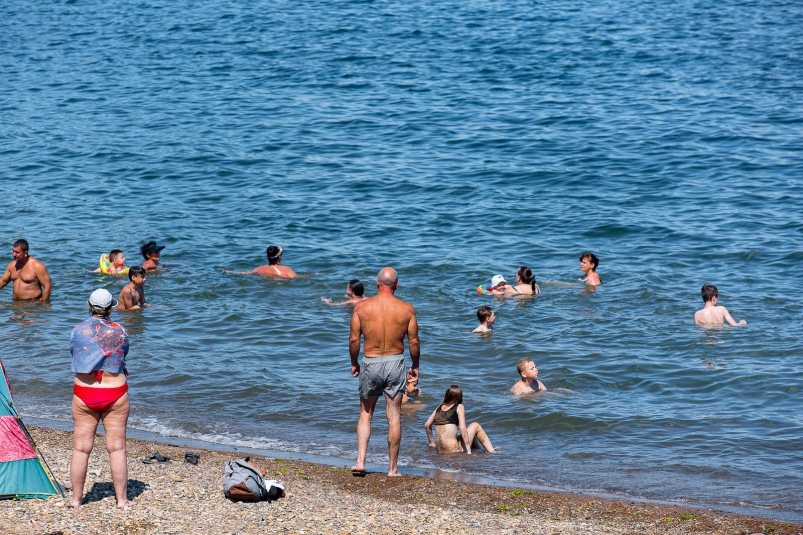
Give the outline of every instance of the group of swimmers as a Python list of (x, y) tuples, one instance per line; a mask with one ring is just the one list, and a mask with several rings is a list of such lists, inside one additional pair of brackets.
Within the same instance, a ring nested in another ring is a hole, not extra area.
[[(116, 302), (106, 289), (96, 289), (87, 302), (91, 317), (75, 327), (71, 338), (72, 370), (75, 374), (73, 403), (74, 447), (71, 474), (73, 489), (71, 505), (78, 507), (81, 503), (88, 458), (93, 446), (97, 424), (102, 420), (106, 429), (113, 479), (119, 507), (134, 505), (126, 496), (125, 431), (129, 409), (125, 359), (129, 347), (125, 328), (108, 318), (112, 309), (129, 310), (146, 306), (144, 287), (147, 273), (161, 269), (160, 260), (163, 247), (149, 241), (140, 248), (144, 261), (141, 266), (126, 267), (124, 253), (117, 248), (101, 258), (101, 272), (114, 275), (128, 274), (129, 281)], [(347, 301), (336, 303), (323, 299), (330, 305), (354, 305), (350, 328), (349, 347), (352, 375), (358, 378), (361, 409), (357, 430), (358, 442), (358, 461), (351, 471), (355, 475), (364, 475), (371, 420), (378, 397), (385, 395), (390, 466), (389, 475), (398, 475), (397, 464), (401, 433), (399, 415), (401, 404), (422, 392), (418, 387), (420, 348), (417, 320), (413, 306), (395, 297), (399, 275), (391, 268), (384, 268), (377, 277), (377, 296), (366, 298), (364, 285), (357, 279), (351, 280), (346, 288)], [(482, 448), (493, 453), (492, 443), (478, 422), (467, 423), (460, 386), (452, 384), (446, 391), (443, 401), (426, 421), (425, 428), (430, 445), (440, 452), (470, 451)], [(13, 281), (13, 299), (48, 301), (52, 290), (49, 273), (41, 262), (30, 256), (27, 240), (17, 240), (12, 247), (13, 259), (0, 280), (0, 288)], [(501, 297), (536, 295), (541, 291), (530, 268), (523, 266), (516, 272), (516, 285), (509, 285), (502, 275), (494, 275), (489, 286), (479, 287), (477, 293)], [(724, 307), (718, 305), (717, 288), (707, 284), (700, 290), (706, 306), (695, 314), (695, 323), (702, 325), (744, 325), (747, 321), (736, 322)], [(513, 395), (524, 395), (547, 389), (538, 378), (539, 372), (532, 359), (522, 358), (516, 365), (520, 379), (510, 388)], [(281, 264), (283, 250), (273, 244), (266, 251), (268, 265), (241, 273), (291, 279), (297, 276), (293, 270)], [(578, 282), (596, 287), (602, 282), (596, 271), (600, 259), (586, 251), (580, 257), (580, 269), (586, 274)], [(473, 332), (492, 332), (495, 316), (491, 307), (481, 306), (477, 313), (480, 324)], [(407, 371), (404, 354), (406, 337), (412, 365)], [(364, 340), (363, 361), (357, 360)]]

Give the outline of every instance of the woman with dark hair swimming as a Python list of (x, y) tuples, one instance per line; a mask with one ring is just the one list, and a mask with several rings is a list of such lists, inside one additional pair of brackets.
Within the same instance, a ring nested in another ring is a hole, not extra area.
[(517, 270), (516, 277), (516, 285), (505, 286), (503, 291), (492, 290), (492, 295), (499, 296), (534, 295), (540, 294), (540, 288), (536, 283), (535, 277), (531, 269), (526, 266), (522, 266)]
[(578, 279), (581, 284), (585, 284), (591, 286), (596, 286), (601, 285), (601, 280), (599, 276), (596, 272), (597, 267), (599, 263), (599, 259), (591, 252), (584, 252), (579, 256), (580, 264), (580, 270), (584, 272), (585, 276)]
[(269, 264), (265, 266), (261, 266), (245, 274), (253, 274), (281, 278), (295, 278), (297, 275), (291, 268), (281, 265), (281, 261), (283, 252), (281, 246), (273, 245), (267, 248), (266, 253)]
[(349, 298), (347, 301), (336, 303), (327, 298), (322, 298), (322, 301), (331, 305), (352, 305), (364, 300), (367, 299), (364, 295), (364, 286), (361, 281), (357, 279), (353, 279), (348, 283), (345, 296)]

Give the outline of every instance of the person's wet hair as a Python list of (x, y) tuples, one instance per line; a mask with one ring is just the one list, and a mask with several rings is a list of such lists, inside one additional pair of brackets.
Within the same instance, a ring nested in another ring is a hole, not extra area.
[(525, 369), (525, 368), (528, 363), (533, 362), (531, 358), (528, 357), (524, 357), (517, 361), (516, 367), (519, 373), (521, 374)]
[(143, 276), (146, 274), (146, 270), (140, 266), (134, 266), (130, 267), (128, 274), (129, 280), (133, 280), (133, 277), (138, 276)]
[(536, 289), (536, 279), (532, 271), (529, 267), (525, 266), (521, 266), (517, 272), (517, 276), (521, 279), (523, 283), (531, 285), (533, 293), (535, 293)]
[(20, 248), (23, 252), (28, 252), (29, 248), (29, 245), (26, 239), (19, 239), (13, 243), (13, 248)]
[(351, 291), (355, 296), (360, 297), (364, 296), (364, 287), (359, 279), (354, 279), (349, 281), (348, 285)]
[(109, 254), (109, 258), (111, 262), (114, 262), (119, 256), (123, 254), (123, 251), (118, 249), (113, 249)]
[(709, 284), (705, 284), (701, 289), (701, 293), (703, 301), (707, 303), (711, 301), (714, 297), (718, 297), (718, 291), (716, 287)]
[(587, 259), (591, 262), (593, 266), (592, 270), (596, 271), (599, 263), (599, 259), (592, 253), (587, 251), (581, 254), (579, 258), (580, 261)]
[(280, 259), (282, 255), (283, 251), (281, 247), (276, 245), (273, 245), (268, 247), (266, 251), (266, 255), (270, 265), (275, 265)]
[(485, 323), (493, 314), (493, 309), (488, 306), (482, 306), (478, 308), (477, 313), (478, 320), (482, 323)]
[(381, 270), (378, 275), (377, 280), (380, 285), (389, 286), (394, 286), (398, 281), (398, 275), (396, 271), (392, 268), (386, 267)]
[(444, 398), (443, 404), (446, 405), (460, 404), (463, 400), (463, 396), (462, 389), (457, 385), (452, 385), (447, 388)]

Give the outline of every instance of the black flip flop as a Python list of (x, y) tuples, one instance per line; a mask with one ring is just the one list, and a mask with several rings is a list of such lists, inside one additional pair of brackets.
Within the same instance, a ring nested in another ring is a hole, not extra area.
[(365, 477), (367, 473), (366, 469), (360, 470), (351, 469), (351, 474), (355, 477)]
[(162, 456), (159, 452), (154, 452), (152, 456), (152, 459), (159, 463), (161, 463), (170, 462), (170, 458)]
[(141, 459), (141, 462), (145, 464), (151, 464), (155, 461), (154, 460), (152, 457), (147, 456)]
[(199, 461), (200, 456), (197, 454), (193, 452), (185, 452), (184, 459), (185, 462), (195, 465), (197, 465)]

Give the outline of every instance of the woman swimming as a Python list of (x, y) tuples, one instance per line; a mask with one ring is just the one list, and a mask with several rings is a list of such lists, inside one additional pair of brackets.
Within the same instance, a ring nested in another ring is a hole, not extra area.
[[(465, 452), (471, 455), (471, 448), (483, 447), (487, 451), (493, 454), (494, 448), (479, 422), (473, 422), (466, 428), (465, 411), (461, 401), (463, 397), (461, 387), (452, 384), (446, 391), (443, 402), (432, 414), (425, 424), (425, 428), (429, 442), (429, 447), (436, 447), (439, 453)], [(435, 426), (437, 445), (433, 438), (432, 429), (433, 424)]]
[(586, 284), (592, 286), (596, 286), (601, 285), (601, 280), (599, 276), (596, 272), (597, 267), (599, 263), (599, 259), (591, 252), (584, 252), (579, 256), (580, 264), (580, 270), (584, 272), (585, 276), (578, 279), (581, 284)]

